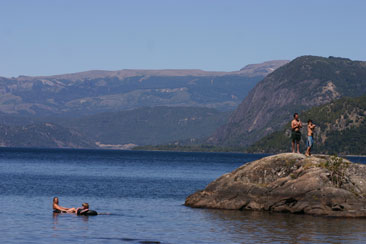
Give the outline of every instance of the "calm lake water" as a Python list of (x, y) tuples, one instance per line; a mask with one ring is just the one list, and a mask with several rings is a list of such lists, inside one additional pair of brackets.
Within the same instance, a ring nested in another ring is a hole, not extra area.
[[(272, 213), (193, 209), (183, 206), (186, 197), (197, 190), (202, 189), (211, 181), (247, 162), (266, 156), (262, 155), (218, 153), (194, 153), (70, 150), (22, 149), (4, 149), (0, 150), (0, 243), (188, 243), (366, 243), (366, 219), (352, 219), (328, 218), (286, 214)], [(69, 214), (53, 215), (52, 210), (52, 199), (55, 195), (60, 198), (60, 205), (68, 207), (78, 207), (83, 202), (88, 202), (92, 208), (106, 215), (80, 217)], [(352, 157), (352, 161), (366, 163), (366, 158)]]

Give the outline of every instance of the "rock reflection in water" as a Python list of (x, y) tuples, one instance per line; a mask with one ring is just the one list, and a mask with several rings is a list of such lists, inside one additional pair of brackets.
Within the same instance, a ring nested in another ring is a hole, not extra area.
[(253, 211), (222, 210), (204, 209), (197, 209), (207, 221), (213, 223), (213, 232), (224, 232), (232, 236), (232, 240), (235, 240), (239, 243), (291, 243), (295, 244), (304, 243), (361, 243), (358, 241), (366, 239), (366, 219), (349, 218), (317, 217), (305, 215), (299, 215), (284, 213), (277, 213)]

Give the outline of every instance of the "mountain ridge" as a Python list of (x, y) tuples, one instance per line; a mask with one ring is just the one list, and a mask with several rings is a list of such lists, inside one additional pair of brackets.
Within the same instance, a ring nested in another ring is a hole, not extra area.
[(344, 96), (349, 96), (353, 97), (362, 95), (366, 93), (366, 73), (366, 62), (360, 61), (353, 61), (349, 59), (331, 57), (327, 58), (315, 56), (301, 56), (282, 66), (267, 76), (255, 86), (238, 107), (229, 119), (228, 123), (217, 130), (215, 134), (208, 139), (208, 143), (216, 145), (238, 145), (246, 147), (250, 145), (264, 136), (281, 128), (291, 117), (294, 112), (301, 112), (313, 106), (322, 105)]
[(79, 72), (62, 74), (57, 75), (39, 76), (33, 76), (21, 75), (17, 77), (7, 78), (9, 77), (0, 77), (0, 78), (29, 80), (36, 79), (65, 79), (76, 80), (82, 78), (91, 78), (112, 77), (125, 78), (135, 76), (149, 76), (153, 75), (160, 76), (218, 76), (237, 74), (250, 74), (254, 76), (258, 75), (258, 73), (262, 73), (266, 74), (273, 71), (277, 68), (289, 62), (289, 60), (271, 60), (256, 64), (249, 64), (237, 71), (207, 71), (199, 69), (124, 69), (112, 71), (108, 70), (91, 70)]
[(233, 110), (246, 95), (253, 86), (274, 69), (284, 64), (287, 61), (272, 61), (250, 67), (238, 72), (214, 73), (196, 70), (192, 73), (183, 70), (169, 70), (161, 71), (157, 70), (147, 71), (135, 70), (113, 71), (93, 71), (54, 76), (41, 76), (33, 77), (21, 76), (17, 78), (0, 78), (0, 112), (24, 115), (44, 116), (51, 115), (73, 115), (77, 116), (112, 111), (129, 110), (141, 107), (151, 106), (186, 106), (214, 108), (225, 111)]

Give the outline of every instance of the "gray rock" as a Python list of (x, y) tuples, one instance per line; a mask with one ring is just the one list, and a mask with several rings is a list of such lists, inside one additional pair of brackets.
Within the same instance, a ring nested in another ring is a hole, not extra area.
[(203, 190), (190, 195), (186, 200), (185, 205), (190, 207), (241, 210), (259, 210), (279, 212), (302, 213), (316, 215), (351, 217), (366, 217), (366, 165), (352, 163), (347, 160), (325, 155), (318, 155), (309, 157), (299, 154), (285, 153), (263, 158), (244, 165), (230, 173), (224, 175), (211, 183)]

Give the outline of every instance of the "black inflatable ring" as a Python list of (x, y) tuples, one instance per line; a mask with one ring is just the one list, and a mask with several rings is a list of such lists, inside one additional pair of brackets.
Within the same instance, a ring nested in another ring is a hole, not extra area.
[(52, 213), (68, 213), (65, 211), (61, 211), (56, 209), (52, 211), (54, 212)]
[(95, 211), (93, 210), (88, 210), (88, 211), (81, 213), (77, 213), (77, 215), (86, 216), (94, 216), (99, 214)]

